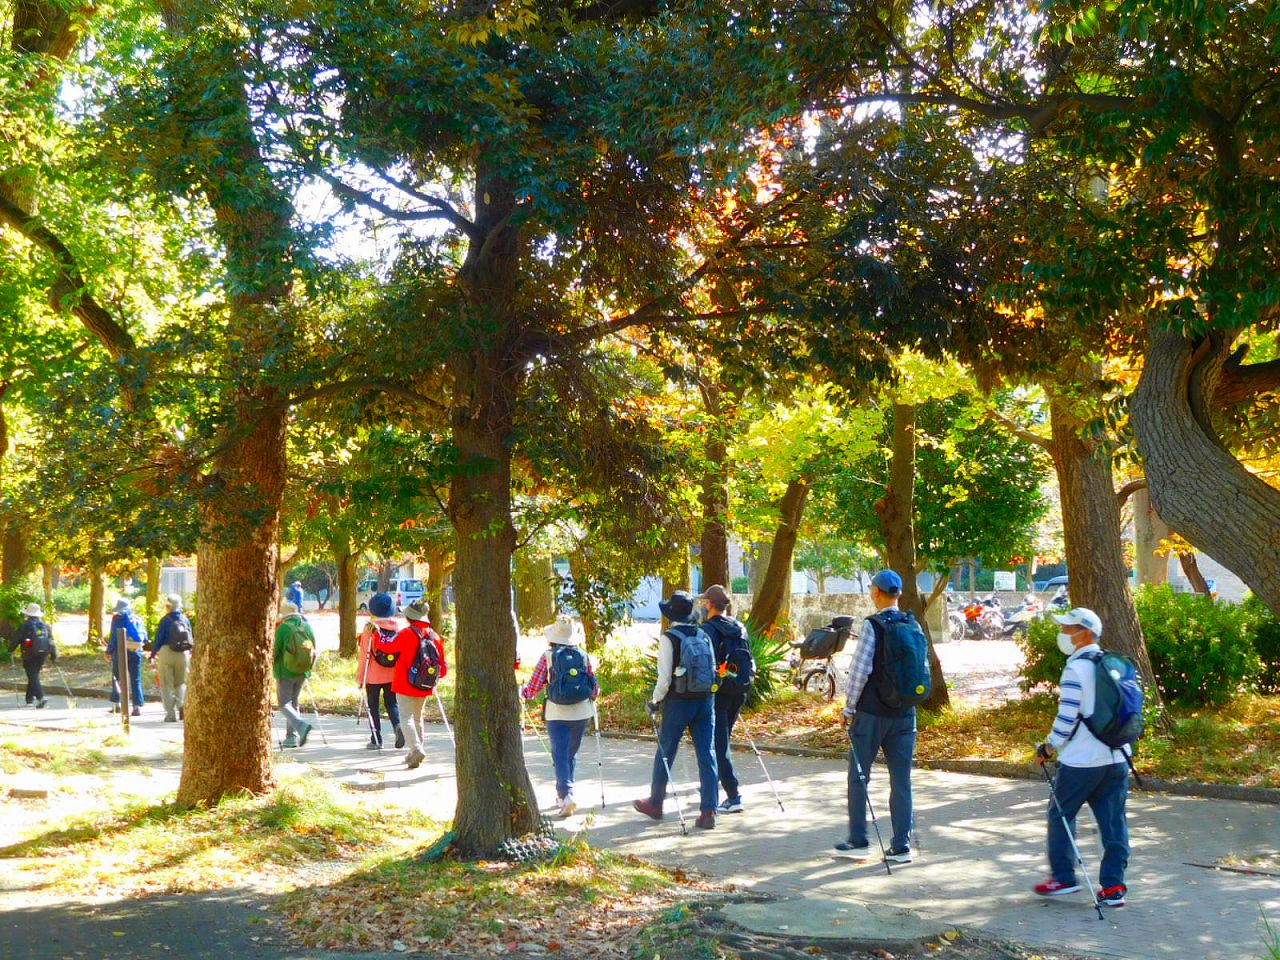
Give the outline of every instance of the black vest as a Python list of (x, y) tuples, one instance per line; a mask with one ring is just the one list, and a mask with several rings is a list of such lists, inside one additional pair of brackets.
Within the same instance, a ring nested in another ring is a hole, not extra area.
[(886, 705), (879, 695), (878, 685), (884, 670), (884, 624), (880, 618), (883, 613), (895, 608), (886, 608), (886, 610), (866, 618), (872, 625), (875, 637), (875, 645), (872, 670), (856, 705), (856, 711), (887, 718), (900, 718), (914, 715), (915, 707), (893, 708)]

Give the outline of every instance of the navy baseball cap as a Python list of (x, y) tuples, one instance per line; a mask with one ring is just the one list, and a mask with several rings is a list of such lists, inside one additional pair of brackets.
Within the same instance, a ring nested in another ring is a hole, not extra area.
[(900, 593), (903, 586), (902, 578), (894, 571), (890, 569), (879, 571), (872, 579), (871, 583), (885, 593)]

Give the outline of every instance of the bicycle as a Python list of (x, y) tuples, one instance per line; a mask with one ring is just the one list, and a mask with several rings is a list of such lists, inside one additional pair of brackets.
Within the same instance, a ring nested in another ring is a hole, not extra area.
[[(838, 675), (831, 656), (814, 660), (803, 659), (797, 654), (793, 654), (790, 661), (790, 681), (798, 691), (818, 694), (828, 701), (833, 700), (838, 686)], [(793, 649), (799, 649), (801, 642), (792, 642)], [(805, 662), (812, 665), (804, 668)]]

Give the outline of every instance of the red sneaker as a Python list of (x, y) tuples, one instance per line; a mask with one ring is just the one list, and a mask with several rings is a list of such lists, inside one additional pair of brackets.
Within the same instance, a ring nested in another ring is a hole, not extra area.
[(707, 811), (700, 814), (695, 823), (695, 828), (699, 829), (708, 830), (715, 828), (716, 814), (712, 811)]
[(648, 798), (634, 800), (633, 805), (634, 809), (648, 817), (654, 820), (659, 820), (663, 819), (663, 812), (661, 803), (656, 803)]
[(1033, 887), (1033, 892), (1037, 895), (1047, 897), (1054, 897), (1074, 893), (1082, 889), (1078, 883), (1062, 883), (1052, 878)]
[(1110, 887), (1097, 889), (1097, 898), (1100, 904), (1109, 907), (1123, 907), (1125, 904), (1125, 896), (1128, 890), (1123, 884)]

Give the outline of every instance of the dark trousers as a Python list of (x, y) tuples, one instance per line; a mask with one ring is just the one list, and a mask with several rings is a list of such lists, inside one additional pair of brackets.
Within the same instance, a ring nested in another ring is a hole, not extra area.
[(872, 763), (878, 753), (883, 750), (890, 780), (890, 810), (892, 829), (891, 847), (899, 849), (908, 847), (913, 817), (911, 772), (916, 735), (916, 721), (913, 709), (909, 715), (897, 718), (881, 717), (859, 710), (849, 730), (851, 745), (848, 776), (848, 798), (849, 842), (859, 846), (867, 844), (867, 794), (858, 772), (859, 765), (868, 785), (872, 774)]
[(745, 701), (745, 693), (717, 693), (715, 700), (715, 716), (714, 739), (716, 762), (719, 779), (728, 799), (739, 799), (739, 784), (732, 762), (730, 751), (730, 745), (733, 728)]
[(700, 811), (715, 813), (718, 793), (716, 763), (713, 746), (715, 717), (713, 697), (709, 695), (697, 700), (666, 699), (663, 705), (658, 750), (654, 760), (650, 799), (661, 807), (663, 803), (668, 782), (667, 769), (663, 762), (664, 755), (668, 764), (674, 764), (681, 737), (687, 728), (692, 736), (699, 774), (700, 796)]
[(382, 684), (366, 684), (366, 693), (369, 715), (373, 730), (373, 739), (381, 745), (382, 735), (381, 721), (379, 713), (379, 695), (381, 694), (385, 707), (387, 716), (394, 729), (400, 727), (400, 715), (396, 696), (392, 691), (390, 682)]
[(560, 720), (548, 720), (546, 725), (555, 772), (557, 799), (561, 800), (572, 795), (575, 782), (576, 756), (589, 723), (588, 719), (570, 721)]
[(42, 653), (24, 656), (22, 661), (27, 680), (25, 699), (28, 704), (44, 699), (44, 693), (40, 679), (40, 674), (47, 655)]
[(1099, 877), (1101, 887), (1123, 886), (1130, 849), (1125, 811), (1128, 783), (1128, 770), (1125, 762), (1097, 767), (1060, 766), (1053, 785), (1063, 813), (1061, 817), (1051, 799), (1048, 811), (1048, 856), (1053, 877), (1060, 882), (1070, 884), (1075, 882), (1075, 860), (1066, 831), (1070, 829), (1075, 836), (1075, 818), (1085, 802), (1089, 805), (1097, 822), (1104, 850)]

